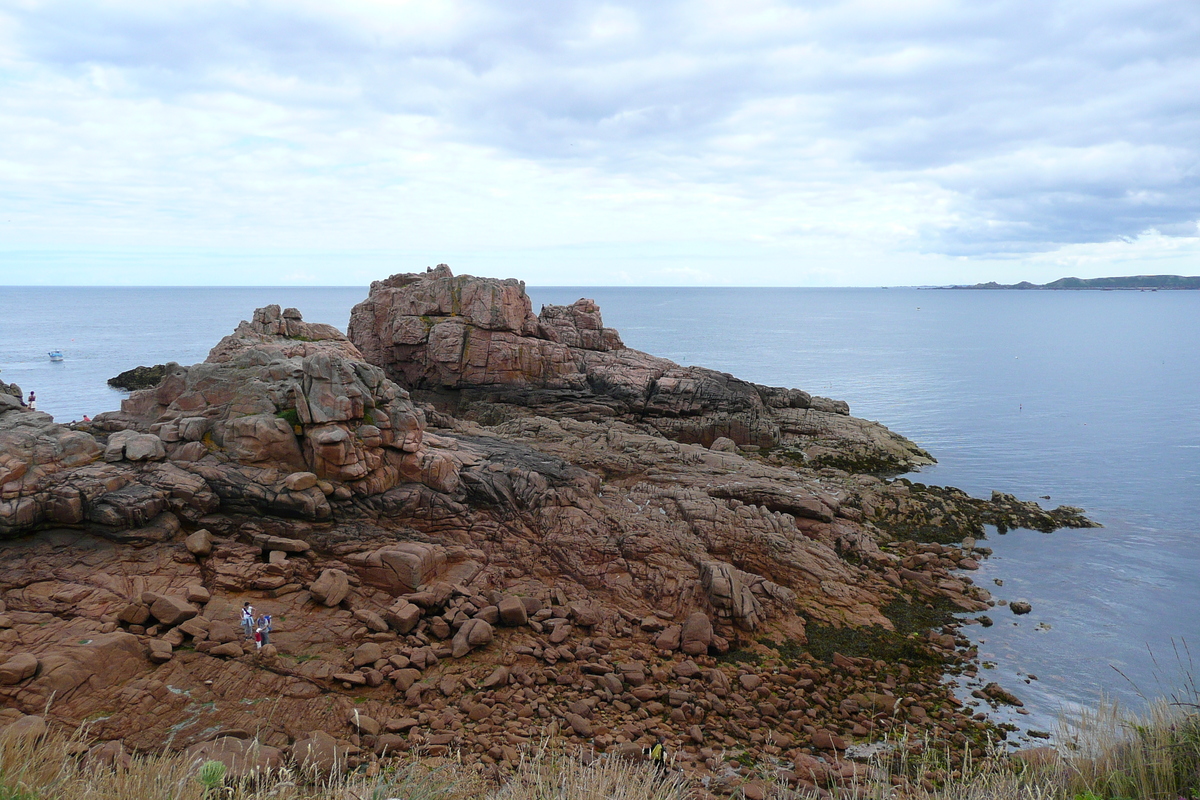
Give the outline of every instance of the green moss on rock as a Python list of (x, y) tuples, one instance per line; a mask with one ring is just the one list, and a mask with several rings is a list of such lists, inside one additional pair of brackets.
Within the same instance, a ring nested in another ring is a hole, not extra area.
[(160, 364), (152, 366), (139, 366), (123, 372), (107, 381), (108, 385), (117, 389), (132, 391), (150, 388), (158, 385), (165, 375), (166, 365)]

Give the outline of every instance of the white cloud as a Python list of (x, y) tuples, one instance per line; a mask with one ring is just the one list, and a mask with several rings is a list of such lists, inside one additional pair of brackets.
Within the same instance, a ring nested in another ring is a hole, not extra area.
[[(770, 0), (677, 3), (418, 1), (243, 3), (212, 0), (179, 4), (45, 2), (8, 6), (0, 21), (0, 283), (22, 281), (39, 257), (47, 280), (108, 281), (109, 258), (81, 254), (120, 253), (145, 282), (170, 280), (164, 259), (204, 266), (202, 278), (258, 283), (310, 274), (318, 283), (366, 279), (372, 270), (416, 268), (457, 255), (538, 282), (590, 282), (643, 277), (645, 282), (886, 283), (967, 282), (980, 270), (1028, 270), (1017, 278), (1054, 279), (1059, 258), (1080, 259), (1099, 272), (1124, 269), (1133, 250), (1186, 267), (1200, 217), (1199, 7), (1188, 1), (1090, 3), (833, 0), (801, 6)], [(303, 253), (360, 265), (327, 269)], [(94, 267), (71, 267), (52, 253), (73, 253)], [(225, 272), (220, 259), (246, 253), (240, 270)]]

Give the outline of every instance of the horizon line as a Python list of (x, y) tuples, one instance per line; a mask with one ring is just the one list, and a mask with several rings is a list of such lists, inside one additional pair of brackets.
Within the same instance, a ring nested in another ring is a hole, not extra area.
[[(874, 284), (852, 285), (786, 285), (665, 284), (644, 285), (638, 284), (526, 284), (526, 288), (594, 288), (617, 289), (842, 289), (940, 288), (954, 284), (906, 284), (886, 285)], [(207, 289), (335, 289), (364, 287), (364, 284), (255, 284), (251, 285), (231, 284), (189, 285), (159, 284), (0, 284), (0, 289)]]

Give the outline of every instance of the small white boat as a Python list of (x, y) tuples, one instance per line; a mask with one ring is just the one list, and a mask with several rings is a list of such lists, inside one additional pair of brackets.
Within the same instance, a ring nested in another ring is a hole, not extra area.
[(48, 355), (51, 362), (62, 362), (64, 359), (63, 351), (57, 349), (55, 350), (49, 351)]

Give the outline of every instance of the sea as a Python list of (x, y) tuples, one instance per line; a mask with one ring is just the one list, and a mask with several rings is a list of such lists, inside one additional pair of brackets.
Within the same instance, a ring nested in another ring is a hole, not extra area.
[[(907, 477), (924, 483), (952, 485), (986, 498), (995, 489), (1050, 506), (1082, 506), (1102, 529), (990, 532), (984, 543), (995, 551), (971, 577), (1001, 601), (1027, 600), (1034, 610), (1020, 617), (999, 606), (989, 612), (995, 625), (966, 627), (984, 665), (983, 679), (997, 681), (1023, 699), (1021, 726), (1051, 730), (1058, 721), (1102, 701), (1140, 712), (1150, 700), (1186, 689), (1200, 639), (1200, 291), (984, 291), (899, 288), (688, 288), (528, 287), (533, 306), (592, 298), (629, 346), (686, 364), (715, 368), (758, 383), (789, 387), (848, 401), (854, 415), (879, 421), (930, 451), (939, 463)], [(261, 305), (296, 306), (306, 319), (345, 328), (351, 307), (366, 296), (366, 288), (0, 288), (0, 380), (37, 392), (39, 408), (64, 423), (118, 407), (125, 393), (108, 388), (105, 380), (132, 366), (202, 361), (215, 343)], [(46, 354), (61, 348), (65, 360), (51, 364)]]

